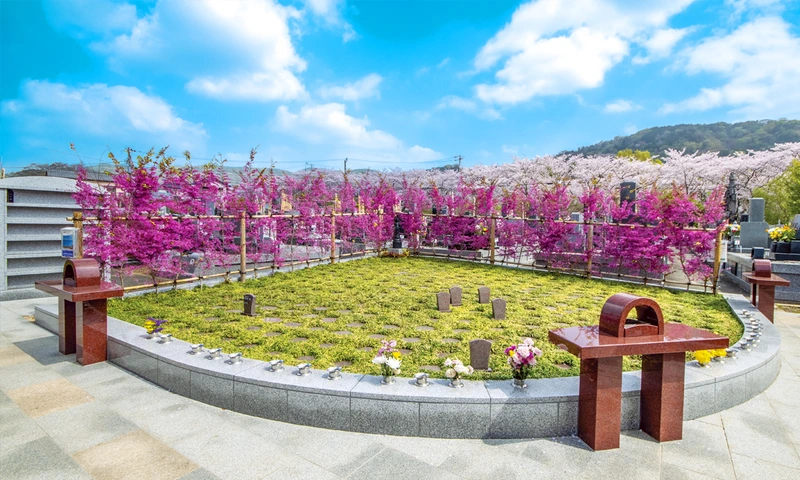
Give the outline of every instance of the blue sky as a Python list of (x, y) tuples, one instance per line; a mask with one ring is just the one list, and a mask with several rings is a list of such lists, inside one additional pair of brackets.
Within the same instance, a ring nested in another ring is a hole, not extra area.
[(251, 0), (240, 2), (208, 0), (48, 0), (43, 2), (4, 0), (0, 2), (0, 153), (4, 167), (11, 171), (33, 162), (76, 162), (68, 144), (74, 142), (85, 163), (97, 163), (109, 150), (118, 155), (127, 146), (142, 150), (170, 145), (173, 156), (189, 149), (198, 163), (217, 154), (240, 166), (257, 144), (262, 166), (272, 158), (280, 169), (297, 170), (307, 166), (340, 168), (346, 156), (349, 168), (425, 168), (453, 162), (453, 157), (462, 154), (464, 165), (504, 163), (516, 155), (532, 156), (550, 154), (660, 125), (800, 117), (800, 6), (796, 0), (603, 0), (463, 1)]

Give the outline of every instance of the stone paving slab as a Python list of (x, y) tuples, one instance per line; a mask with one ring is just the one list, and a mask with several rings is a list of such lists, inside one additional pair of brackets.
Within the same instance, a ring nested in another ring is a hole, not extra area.
[[(164, 478), (193, 480), (232, 479), (443, 478), (577, 478), (750, 479), (800, 479), (800, 421), (797, 412), (800, 384), (800, 315), (776, 312), (776, 324), (781, 335), (782, 352), (774, 367), (781, 369), (774, 383), (757, 397), (723, 412), (684, 422), (684, 440), (659, 444), (637, 430), (622, 433), (620, 450), (593, 452), (575, 436), (513, 440), (466, 440), (402, 437), (334, 431), (257, 418), (197, 402), (165, 390), (108, 362), (84, 367), (75, 364), (75, 355), (62, 356), (53, 350), (56, 337), (24, 319), (43, 299), (0, 303), (0, 460), (3, 478)], [(415, 418), (423, 423), (427, 412), (419, 411)], [(427, 425), (419, 428), (445, 429), (449, 426)], [(516, 405), (507, 402), (502, 408), (512, 410)], [(536, 423), (524, 423), (534, 432)], [(491, 415), (507, 415), (504, 409)], [(514, 427), (512, 414), (507, 428)], [(702, 394), (693, 400), (703, 402)]]

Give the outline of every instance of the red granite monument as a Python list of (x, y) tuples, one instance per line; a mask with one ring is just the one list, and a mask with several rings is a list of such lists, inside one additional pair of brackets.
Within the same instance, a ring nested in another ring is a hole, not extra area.
[(746, 281), (751, 284), (751, 302), (767, 318), (774, 323), (775, 286), (789, 286), (791, 282), (781, 277), (773, 274), (770, 260), (764, 259), (758, 259), (753, 261), (753, 265), (752, 272), (742, 274)]
[[(620, 441), (621, 413), (622, 360), (623, 355), (642, 355), (642, 371), (640, 428), (659, 442), (682, 439), (685, 360), (685, 351), (726, 348), (729, 344), (728, 338), (707, 331), (676, 323), (665, 323), (659, 306), (654, 300), (625, 293), (618, 293), (609, 298), (602, 308), (599, 325), (562, 328), (549, 331), (549, 340), (581, 358), (578, 412), (578, 435), (592, 450), (618, 449)], [(635, 310), (636, 319), (628, 318), (629, 313)]]
[(122, 297), (124, 292), (121, 287), (113, 283), (101, 281), (98, 263), (93, 259), (69, 259), (65, 263), (61, 282), (35, 282), (35, 288), (55, 296), (59, 297), (59, 351), (63, 354), (76, 353), (76, 359), (79, 364), (86, 365), (105, 361), (107, 357), (107, 299), (113, 297)]

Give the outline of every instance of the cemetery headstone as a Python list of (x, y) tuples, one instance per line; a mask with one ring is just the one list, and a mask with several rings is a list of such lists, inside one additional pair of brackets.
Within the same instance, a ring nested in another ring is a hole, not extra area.
[(493, 318), (496, 320), (506, 320), (506, 300), (501, 298), (496, 298), (492, 300), (492, 308)]
[(456, 306), (462, 306), (462, 288), (459, 286), (455, 286), (450, 288), (450, 299), (451, 305)]
[(765, 201), (763, 198), (750, 198), (750, 208), (748, 221), (740, 224), (740, 244), (742, 248), (749, 248), (760, 247), (767, 248), (769, 245), (769, 237), (767, 231), (769, 225), (764, 221)]
[(489, 359), (491, 352), (492, 341), (483, 339), (477, 339), (470, 341), (470, 365), (476, 370), (488, 370), (489, 366)]
[(490, 303), (490, 291), (489, 287), (483, 286), (478, 288), (478, 302), (481, 304), (486, 304)]
[(244, 315), (252, 316), (256, 316), (256, 306), (255, 295), (251, 294), (244, 294)]
[(450, 292), (440, 292), (436, 294), (438, 312), (450, 312)]

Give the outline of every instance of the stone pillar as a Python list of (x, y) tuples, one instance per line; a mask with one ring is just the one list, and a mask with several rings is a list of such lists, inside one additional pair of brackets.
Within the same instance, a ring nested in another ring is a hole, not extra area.
[(763, 198), (750, 198), (750, 210), (748, 220), (740, 225), (740, 244), (742, 248), (749, 248), (758, 247), (767, 248), (769, 245), (769, 237), (767, 233), (769, 226), (764, 220), (765, 202)]
[(581, 359), (580, 366), (580, 372), (578, 414), (579, 423), (578, 428), (578, 435), (589, 447), (596, 451), (618, 448), (620, 443), (621, 413), (622, 356), (608, 358), (590, 359)]

